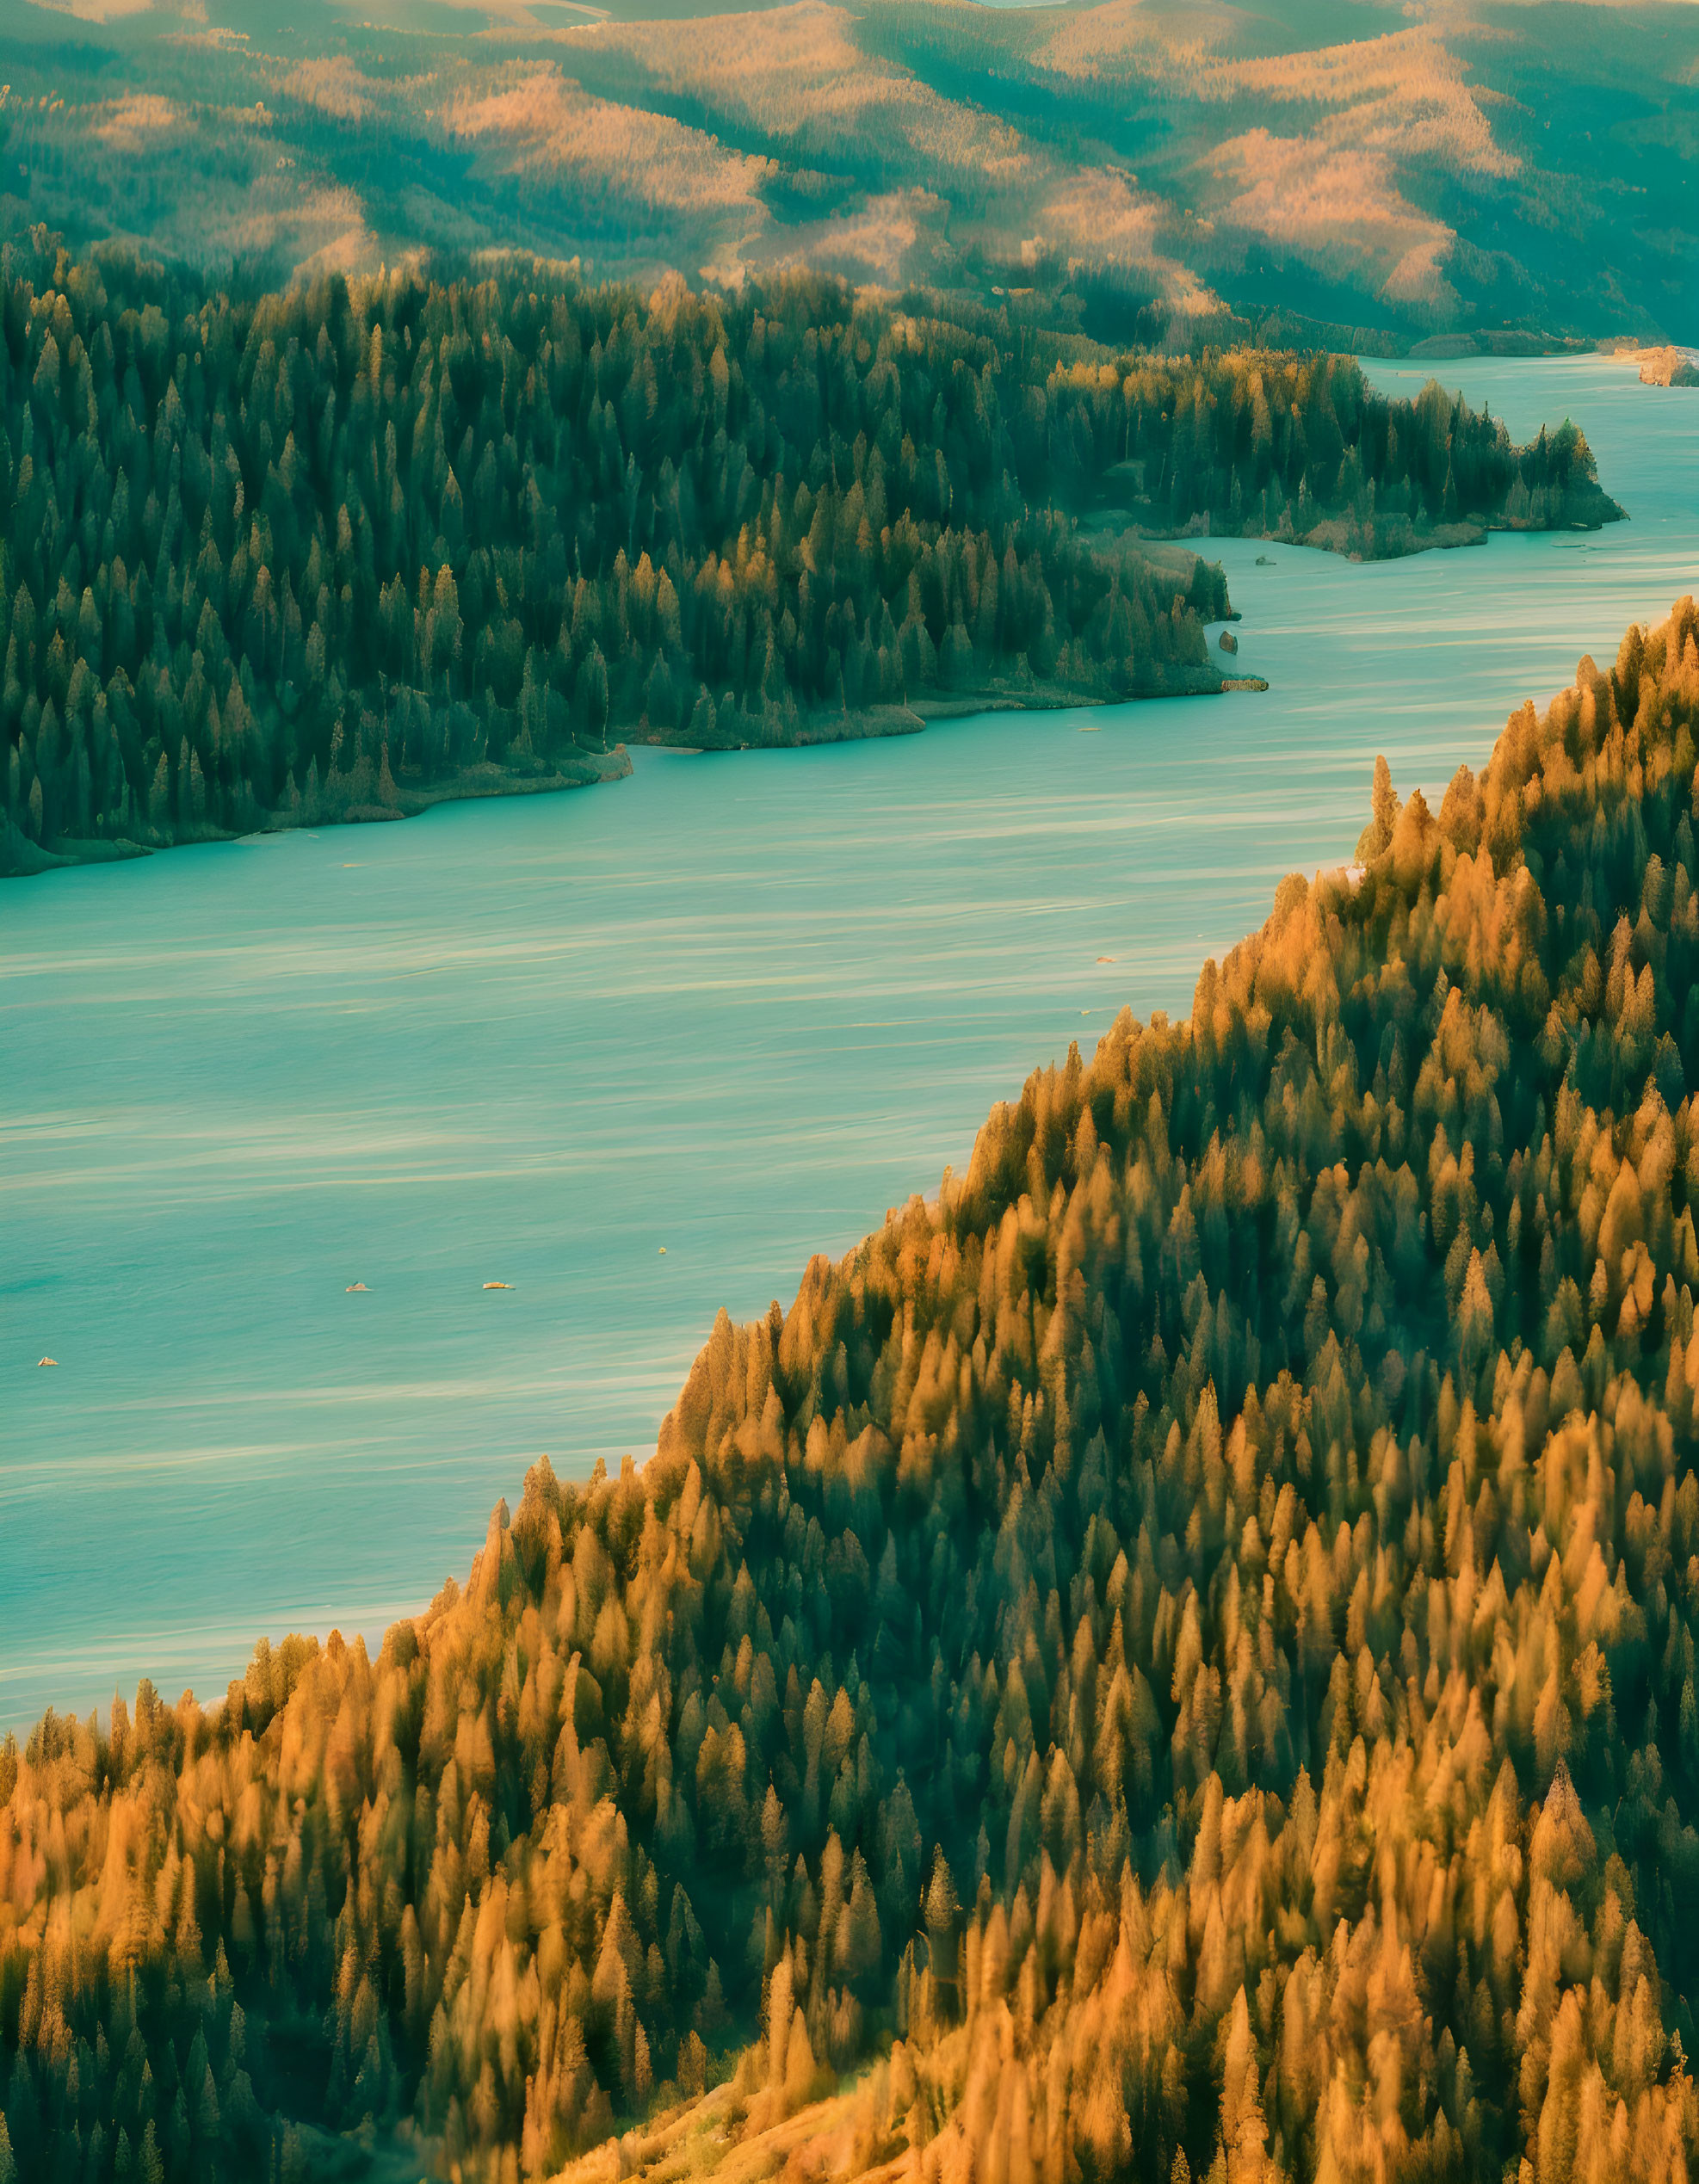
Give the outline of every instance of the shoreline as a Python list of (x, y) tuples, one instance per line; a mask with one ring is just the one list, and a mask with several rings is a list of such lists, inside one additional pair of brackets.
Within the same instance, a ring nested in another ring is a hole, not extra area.
[[(1140, 704), (1160, 699), (1212, 696), (1270, 687), (1261, 676), (1222, 675), (1213, 664), (1176, 671), (1177, 687), (1121, 697), (1053, 683), (1023, 689), (995, 682), (960, 694), (935, 693), (905, 705), (884, 706), (806, 719), (792, 732), (772, 739), (724, 741), (704, 746), (635, 724), (605, 753), (576, 752), (565, 768), (521, 774), (489, 762), (425, 787), (398, 786), (394, 805), (363, 804), (313, 819), (273, 811), (255, 835), (406, 820), (442, 804), (567, 792), (610, 784), (632, 775), (631, 746), (669, 750), (683, 755), (727, 755), (752, 750), (802, 749), (920, 734), (931, 724), (985, 713), (1039, 713)], [(139, 861), (180, 848), (254, 838), (207, 827), (173, 840), (147, 845), (123, 836), (84, 841), (63, 837), (49, 848), (30, 841), (9, 823), (0, 827), (0, 882), (40, 877), (53, 872)]]
[(1118, 695), (1060, 683), (1041, 683), (1025, 688), (995, 681), (961, 693), (933, 692), (909, 702), (813, 716), (782, 737), (696, 743), (677, 735), (636, 728), (625, 731), (626, 743), (703, 756), (772, 750), (804, 749), (844, 742), (873, 740), (922, 733), (930, 725), (983, 714), (1049, 712), (1139, 705), (1168, 699), (1214, 696), (1238, 690), (1268, 688), (1263, 677), (1226, 676), (1213, 664), (1177, 671), (1175, 687)]
[(625, 743), (616, 743), (606, 753), (576, 753), (570, 772), (562, 768), (520, 774), (488, 762), (424, 787), (398, 785), (396, 803), (352, 805), (338, 814), (296, 817), (274, 810), (262, 825), (244, 836), (215, 828), (201, 828), (179, 838), (142, 844), (127, 837), (59, 838), (50, 848), (31, 842), (9, 824), (0, 829), (0, 881), (33, 878), (54, 871), (139, 861), (174, 849), (329, 827), (396, 822), (417, 817), (441, 804), (513, 796), (556, 793), (601, 786), (628, 776), (633, 769)]
[(1377, 535), (1373, 518), (1366, 533), (1357, 527), (1357, 546), (1350, 544), (1355, 519), (1344, 514), (1322, 517), (1302, 534), (1288, 526), (1276, 530), (1212, 530), (1207, 524), (1183, 531), (1149, 529), (1135, 520), (1115, 521), (1134, 513), (1123, 507), (1103, 508), (1081, 518), (1082, 531), (1095, 542), (1112, 542), (1144, 547), (1163, 545), (1195, 546), (1200, 541), (1214, 545), (1228, 540), (1327, 552), (1357, 565), (1412, 559), (1429, 552), (1449, 552), (1484, 546), (1492, 535), (1560, 535), (1567, 532), (1593, 533), (1631, 518), (1621, 503), (1605, 495), (1610, 512), (1592, 520), (1576, 519), (1562, 523), (1465, 518), (1420, 530), (1394, 527), (1402, 519), (1378, 519), (1385, 527)]

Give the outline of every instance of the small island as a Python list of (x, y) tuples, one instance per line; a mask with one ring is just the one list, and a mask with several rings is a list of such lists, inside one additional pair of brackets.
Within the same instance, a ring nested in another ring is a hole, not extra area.
[(1644, 385), (1663, 387), (1688, 387), (1699, 386), (1699, 365), (1691, 351), (1669, 345), (1638, 352), (1639, 377)]

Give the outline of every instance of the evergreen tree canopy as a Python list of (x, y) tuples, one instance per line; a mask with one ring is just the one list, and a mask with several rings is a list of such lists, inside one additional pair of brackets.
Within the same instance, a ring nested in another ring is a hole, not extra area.
[(0, 2150), (25, 2177), (329, 2174), (331, 2131), (406, 2131), (467, 2177), (541, 2177), (615, 2126), (737, 2067), (726, 2125), (757, 2132), (880, 2051), (852, 2167), (909, 2150), (934, 2174), (1263, 2177), (1682, 2178), (1699, 2146), (1692, 2002), (1699, 1988), (1697, 1289), (1699, 907), (1694, 832), (1699, 612), (1688, 600), (1552, 703), (1514, 716), (1480, 779), (1460, 770), (1437, 812), (1380, 780), (1358, 873), (1282, 882), (1266, 927), (1202, 974), (1187, 1021), (1120, 1019), (1092, 1057), (1038, 1072), (981, 1130), (970, 1165), (748, 1327), (720, 1317), (645, 1466), (569, 1485), (540, 1462), (514, 1518), (499, 1508), (469, 1578), (383, 1642), (263, 1644), (216, 1709), (140, 1692), (103, 1725), (53, 1718), (0, 1754)]
[(1231, 612), (1222, 571), (1184, 552), (1153, 556), (1111, 527), (1115, 512), (1146, 530), (1263, 530), (1357, 552), (1399, 551), (1485, 523), (1597, 523), (1615, 513), (1572, 428), (1525, 447), (1432, 386), (1413, 404), (1376, 398), (1349, 360), (1249, 353), (1153, 363), (972, 312), (926, 317), (802, 275), (728, 297), (584, 285), (564, 269), (510, 261), (481, 281), (396, 275), (236, 298), (112, 251), (77, 261), (40, 232), (0, 251), (0, 871), (122, 840), (147, 846), (260, 827), (405, 811), (457, 787), (593, 780), (621, 735), (726, 746), (912, 724), (912, 705), (1117, 698), (1221, 688), (1202, 627)]

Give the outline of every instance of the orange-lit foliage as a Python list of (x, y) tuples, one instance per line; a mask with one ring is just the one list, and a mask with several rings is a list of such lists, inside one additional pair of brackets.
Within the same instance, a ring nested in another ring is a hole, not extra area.
[(513, 1521), (499, 1509), (470, 1579), (383, 1644), (264, 1647), (217, 1711), (141, 1696), (106, 1728), (50, 1718), (0, 1761), (0, 2010), (9, 2158), (23, 2177), (321, 2174), (331, 2130), (408, 2130), (467, 2176), (546, 2175), (578, 2146), (738, 2063), (720, 2124), (758, 2133), (878, 2054), (845, 2160), (899, 2156), (927, 2180), (1158, 2176), (1684, 2178), (1699, 2143), (1691, 2050), (1699, 1852), (1699, 1480), (1695, 1472), (1699, 904), (1694, 834), (1699, 617), (1690, 600), (1552, 704), (1513, 717), (1480, 779), (1459, 772), (1437, 816), (1379, 773), (1359, 872), (1282, 884), (1269, 924), (1201, 977), (1188, 1021), (1120, 1020), (1091, 1058), (1041, 1072), (983, 1128), (970, 1165), (749, 1327), (720, 1317), (645, 1467), (568, 1486), (539, 1465)]

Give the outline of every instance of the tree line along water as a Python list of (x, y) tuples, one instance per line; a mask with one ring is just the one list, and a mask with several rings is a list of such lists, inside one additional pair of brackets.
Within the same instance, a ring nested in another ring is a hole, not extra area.
[(1263, 533), (1374, 556), (1512, 528), (1597, 524), (1617, 514), (1573, 425), (1515, 447), (1501, 424), (1430, 387), (1413, 402), (1376, 395), (1350, 360), (1253, 352), (1152, 362), (925, 298), (858, 302), (843, 285), (796, 275), (730, 297), (584, 285), (541, 266), (441, 282), (411, 273), (236, 299), (111, 250), (78, 260), (40, 234), (5, 247), (0, 373), (0, 686), (7, 866), (413, 808), (444, 787), (595, 778), (582, 757), (624, 733), (702, 746), (783, 742), (905, 721), (911, 703), (986, 696), (1033, 703), (1220, 688), (1201, 630), (1230, 611), (1219, 567), (1134, 544), (1125, 528)]

